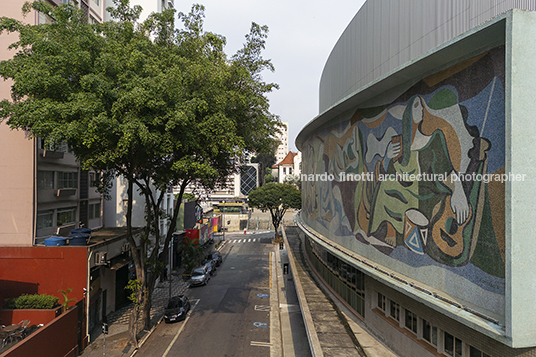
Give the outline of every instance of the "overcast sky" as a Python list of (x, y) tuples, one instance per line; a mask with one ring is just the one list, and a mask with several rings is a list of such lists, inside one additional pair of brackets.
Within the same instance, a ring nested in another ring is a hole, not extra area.
[(223, 35), (227, 40), (226, 53), (230, 56), (242, 47), (252, 22), (270, 27), (264, 57), (271, 60), (275, 67), (275, 73), (267, 72), (263, 73), (265, 81), (279, 83), (280, 89), (269, 95), (272, 113), (280, 116), (281, 120), (289, 122), (290, 131), (289, 149), (296, 152), (295, 141), (296, 136), (307, 123), (318, 115), (318, 88), (321, 74), (326, 60), (339, 37), (365, 1), (361, 0), (333, 0), (329, 1), (309, 0), (206, 0), (194, 1), (175, 0), (175, 8), (179, 11), (187, 13), (193, 4), (199, 3), (205, 6), (205, 30)]

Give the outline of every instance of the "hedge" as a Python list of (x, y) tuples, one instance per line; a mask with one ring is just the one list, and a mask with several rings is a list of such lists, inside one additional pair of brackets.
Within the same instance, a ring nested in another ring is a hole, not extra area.
[(43, 294), (36, 294), (32, 295), (24, 294), (19, 297), (5, 300), (3, 306), (4, 309), (51, 309), (59, 305), (59, 297)]

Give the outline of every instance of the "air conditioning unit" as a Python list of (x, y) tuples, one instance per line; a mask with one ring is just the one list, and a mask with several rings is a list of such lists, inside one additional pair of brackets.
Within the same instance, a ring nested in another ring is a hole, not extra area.
[(122, 253), (126, 253), (130, 251), (130, 247), (129, 243), (124, 243), (126, 244), (123, 244), (121, 251), (122, 249)]
[(107, 253), (105, 252), (96, 252), (95, 257), (95, 265), (100, 265), (98, 266), (107, 265)]

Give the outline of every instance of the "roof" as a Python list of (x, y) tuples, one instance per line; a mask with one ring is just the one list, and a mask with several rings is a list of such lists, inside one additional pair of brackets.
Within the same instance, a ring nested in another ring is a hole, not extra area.
[(299, 154), (291, 152), (290, 150), (288, 153), (282, 161), (272, 166), (272, 168), (276, 168), (280, 165), (293, 165), (294, 161), (294, 157)]

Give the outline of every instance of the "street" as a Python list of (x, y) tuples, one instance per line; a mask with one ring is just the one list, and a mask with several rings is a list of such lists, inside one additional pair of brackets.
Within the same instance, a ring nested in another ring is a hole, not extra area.
[(196, 357), (213, 356), (270, 356), (271, 350), (281, 345), (279, 329), (271, 329), (271, 301), (275, 299), (275, 289), (271, 291), (271, 275), (273, 245), (270, 240), (273, 233), (248, 234), (238, 233), (228, 233), (226, 235), (227, 245), (222, 249), (223, 262), (211, 278), (207, 285), (188, 289), (186, 293), (191, 303), (191, 310), (185, 321), (169, 324), (161, 323), (138, 352), (138, 356), (175, 356), (179, 355)]

